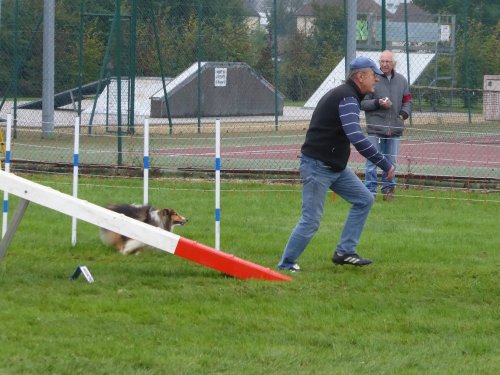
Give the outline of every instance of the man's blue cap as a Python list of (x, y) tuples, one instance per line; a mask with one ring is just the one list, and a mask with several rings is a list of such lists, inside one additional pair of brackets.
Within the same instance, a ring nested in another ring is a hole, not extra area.
[(384, 74), (372, 59), (368, 58), (369, 57), (360, 56), (351, 61), (350, 65), (349, 66), (350, 70), (367, 68), (371, 68), (376, 74), (380, 75), (384, 75)]

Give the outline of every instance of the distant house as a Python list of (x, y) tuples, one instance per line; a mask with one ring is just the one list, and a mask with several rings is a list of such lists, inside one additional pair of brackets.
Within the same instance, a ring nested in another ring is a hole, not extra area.
[(261, 26), (261, 16), (258, 11), (254, 7), (252, 2), (248, 0), (244, 0), (243, 3), (245, 19), (245, 23), (250, 30), (254, 31), (258, 30)]

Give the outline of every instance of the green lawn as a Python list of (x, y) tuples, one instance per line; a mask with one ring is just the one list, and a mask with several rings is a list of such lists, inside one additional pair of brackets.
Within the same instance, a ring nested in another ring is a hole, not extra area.
[[(136, 256), (121, 256), (100, 243), (96, 226), (79, 221), (77, 246), (71, 247), (70, 218), (31, 203), (0, 267), (0, 374), (500, 374), (499, 248), (498, 226), (500, 195), (404, 190), (390, 204), (377, 197), (358, 248), (359, 254), (374, 259), (374, 265), (364, 268), (334, 267), (330, 260), (349, 207), (342, 199), (328, 200), (321, 228), (299, 261), (304, 272), (292, 275), (294, 282), (244, 281), (227, 277), (215, 271), (156, 250)], [(300, 214), (300, 185), (222, 182), (221, 249), (247, 260), (274, 268), (289, 235)], [(189, 223), (175, 233), (208, 245), (214, 245), (214, 195), (212, 182), (160, 180), (151, 182), (150, 201), (159, 206), (170, 206), (189, 217)], [(94, 203), (141, 202), (140, 180), (95, 179), (81, 178), (80, 197)], [(68, 193), (72, 190), (67, 177), (30, 177)], [(82, 278), (71, 282), (70, 276), (78, 265), (87, 265), (95, 280), (91, 285)], [(10, 202), (12, 216), (18, 199), (12, 198)]]

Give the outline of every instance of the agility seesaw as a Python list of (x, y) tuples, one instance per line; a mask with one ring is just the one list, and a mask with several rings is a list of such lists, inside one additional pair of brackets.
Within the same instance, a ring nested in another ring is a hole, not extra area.
[(138, 221), (102, 207), (17, 176), (0, 170), (0, 189), (21, 199), (17, 209), (0, 244), (0, 263), (9, 245), (29, 203), (32, 202), (100, 227), (119, 233), (130, 238), (138, 240), (150, 246), (219, 271), (228, 275), (243, 279), (259, 279), (279, 281), (291, 281), (291, 278), (283, 274), (193, 241), (184, 238), (180, 236)]

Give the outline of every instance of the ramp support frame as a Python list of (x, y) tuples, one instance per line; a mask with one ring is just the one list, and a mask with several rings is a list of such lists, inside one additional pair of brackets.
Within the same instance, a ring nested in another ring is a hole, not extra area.
[(13, 217), (10, 222), (6, 232), (0, 243), (0, 264), (7, 250), (8, 246), (9, 246), (25, 212), (29, 204), (29, 200), (21, 199), (19, 204)]

